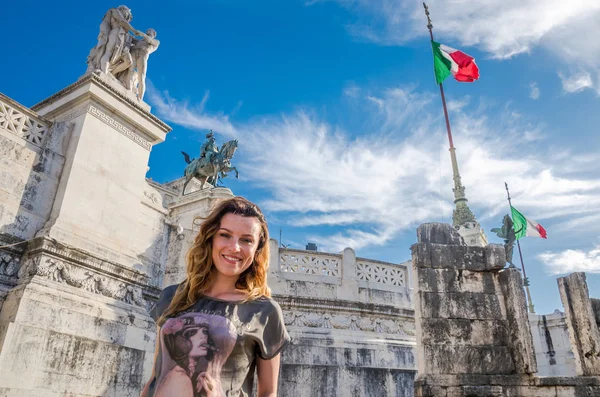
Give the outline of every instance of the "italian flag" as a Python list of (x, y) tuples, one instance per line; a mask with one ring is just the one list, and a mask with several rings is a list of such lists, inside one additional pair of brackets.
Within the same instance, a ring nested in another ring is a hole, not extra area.
[(547, 234), (545, 229), (541, 225), (536, 222), (532, 220), (528, 219), (515, 208), (511, 206), (511, 210), (513, 223), (513, 228), (515, 232), (515, 236), (517, 240), (523, 237), (527, 236), (536, 237), (547, 238)]
[(432, 41), (433, 52), (434, 56), (434, 69), (437, 84), (441, 84), (451, 73), (457, 81), (464, 82), (473, 82), (479, 78), (479, 69), (475, 63), (474, 58), (460, 51), (442, 44)]

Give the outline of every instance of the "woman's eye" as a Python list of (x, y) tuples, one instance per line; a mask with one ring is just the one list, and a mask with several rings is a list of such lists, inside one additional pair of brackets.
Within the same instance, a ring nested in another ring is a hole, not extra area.
[(253, 242), (253, 240), (249, 239), (242, 239), (242, 243), (243, 242), (247, 244), (252, 244)]
[(220, 237), (227, 238), (229, 237), (229, 234), (225, 233), (220, 233)]

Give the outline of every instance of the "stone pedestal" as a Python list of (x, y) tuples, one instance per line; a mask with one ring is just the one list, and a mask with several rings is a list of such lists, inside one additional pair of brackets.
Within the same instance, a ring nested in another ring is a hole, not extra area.
[(88, 251), (131, 266), (136, 264), (136, 251), (130, 241), (136, 233), (137, 219), (141, 206), (140, 197), (144, 189), (148, 160), (152, 146), (163, 141), (170, 128), (153, 115), (147, 112), (146, 108), (122, 94), (121, 90), (92, 73), (32, 108), (50, 121), (69, 121), (73, 123), (73, 128), (66, 152), (66, 158), (50, 218), (36, 236), (47, 236)]
[[(160, 291), (162, 277), (156, 269), (165, 263), (156, 252), (165, 251), (170, 229), (163, 224), (167, 212), (160, 202), (152, 202), (145, 176), (150, 150), (154, 144), (162, 142), (170, 128), (148, 112), (148, 106), (131, 99), (100, 77), (90, 74), (34, 107), (33, 111), (53, 126), (68, 125), (69, 131), (53, 150), (58, 168), (44, 173), (56, 175), (52, 196), (43, 203), (20, 209), (20, 216), (24, 218), (39, 205), (48, 206), (48, 211), (39, 211), (45, 222), (23, 238), (30, 239), (18, 266), (11, 272), (14, 283), (6, 294), (0, 315), (0, 396), (137, 396), (151, 371), (156, 327), (147, 312)], [(32, 168), (32, 174), (46, 169), (43, 161), (47, 148), (41, 140), (37, 156), (42, 160)], [(151, 216), (157, 227), (149, 228), (143, 218)], [(30, 176), (32, 189), (37, 186)]]

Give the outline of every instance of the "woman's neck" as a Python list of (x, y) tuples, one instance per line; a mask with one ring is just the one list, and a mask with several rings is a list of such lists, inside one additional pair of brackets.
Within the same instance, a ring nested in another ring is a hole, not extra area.
[(235, 285), (237, 281), (237, 277), (228, 277), (218, 274), (214, 283), (204, 294), (210, 297), (223, 299), (244, 297), (246, 293), (237, 289)]

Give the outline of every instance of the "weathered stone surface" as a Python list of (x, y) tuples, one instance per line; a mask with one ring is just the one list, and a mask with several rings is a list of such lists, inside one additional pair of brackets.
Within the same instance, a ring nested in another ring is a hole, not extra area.
[(446, 293), (424, 292), (418, 292), (420, 305), (420, 315), (424, 318), (430, 317), (434, 318), (461, 319), (483, 319), (502, 320), (504, 315), (503, 306), (500, 301), (498, 295), (490, 294), (466, 292), (462, 293)]
[(600, 327), (600, 299), (592, 298), (590, 298), (591, 303), (595, 318), (597, 326)]
[(430, 243), (416, 243), (411, 246), (412, 260), (412, 264), (414, 268), (432, 268), (431, 257), (431, 252), (432, 248)]
[(593, 312), (586, 281), (585, 273), (573, 273), (567, 276), (563, 277), (557, 279), (561, 298), (565, 311), (566, 319), (569, 330), (571, 344), (575, 358), (576, 373), (579, 375), (590, 376), (600, 376), (600, 331), (596, 323), (596, 319)]
[(377, 397), (386, 396), (413, 397), (413, 383), (414, 373), (410, 372), (354, 367), (349, 366), (344, 368), (318, 365), (305, 366), (301, 365), (282, 365), (280, 377), (281, 394), (287, 396), (301, 397), (324, 396), (354, 397), (359, 396)]
[(418, 243), (411, 246), (414, 266), (421, 268), (427, 268), (431, 267), (436, 268), (459, 269), (474, 271), (479, 271), (498, 270), (504, 267), (504, 253), (500, 254), (497, 246), (478, 247), (474, 246), (469, 246), (449, 245), (433, 243)]
[(504, 246), (499, 244), (488, 244), (485, 248), (486, 265), (486, 269), (495, 270), (503, 269), (506, 265), (506, 256)]
[(504, 301), (509, 328), (510, 344), (512, 355), (517, 373), (523, 374), (528, 374), (537, 372), (537, 365), (526, 304), (522, 278), (518, 269), (512, 268), (508, 268), (499, 273), (499, 280), (504, 297)]
[(417, 239), (419, 243), (429, 243), (451, 245), (465, 245), (463, 238), (460, 235), (450, 224), (442, 223), (426, 223), (421, 225), (417, 229)]
[(456, 319), (423, 318), (421, 325), (423, 330), (425, 330), (421, 337), (421, 343), (426, 344), (443, 344), (481, 346), (493, 345), (496, 346), (508, 346), (508, 332), (506, 320), (480, 320)]
[(421, 291), (426, 292), (476, 292), (490, 294), (496, 294), (500, 292), (493, 273), (475, 272), (459, 269), (448, 269), (418, 268), (417, 273), (418, 281)]
[(455, 376), (433, 375), (424, 376), (419, 375), (415, 383), (415, 396), (439, 397), (437, 396), (486, 397), (496, 396), (507, 397), (588, 397), (600, 395), (600, 379), (596, 377), (536, 377), (512, 375), (459, 375)]
[(424, 354), (426, 362), (427, 373), (436, 374), (509, 374), (514, 372), (515, 368), (508, 348), (501, 346), (479, 346), (457, 345), (439, 345), (428, 345), (424, 346)]

